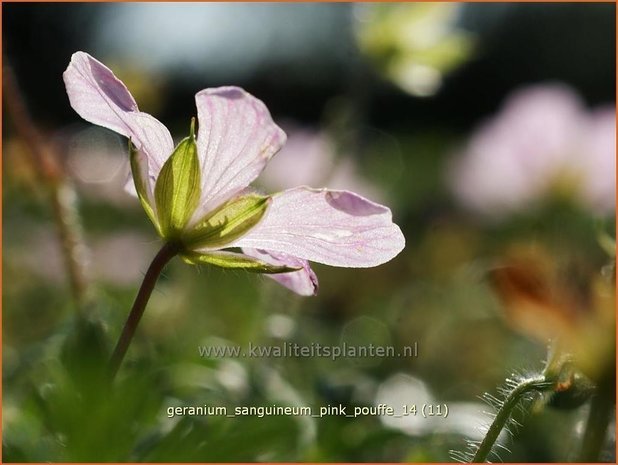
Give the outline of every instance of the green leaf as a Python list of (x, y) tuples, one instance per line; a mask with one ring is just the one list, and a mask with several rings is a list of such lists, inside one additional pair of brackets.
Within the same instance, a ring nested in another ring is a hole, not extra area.
[[(94, 317), (90, 314), (86, 316), (78, 315), (71, 330), (61, 346), (59, 358), (76, 388), (80, 391), (81, 395), (87, 397), (100, 389), (101, 384), (107, 380), (108, 375), (107, 364), (110, 354), (108, 337), (103, 322)], [(91, 312), (97, 311), (97, 307), (90, 307)]]
[(245, 234), (261, 220), (271, 202), (271, 198), (267, 196), (262, 196), (255, 194), (251, 194), (232, 199), (208, 214), (191, 229), (183, 234), (181, 239), (186, 248), (193, 249), (208, 247), (217, 248), (225, 246)]
[(237, 253), (225, 251), (214, 251), (206, 253), (185, 253), (182, 257), (187, 263), (195, 265), (200, 264), (209, 264), (225, 268), (241, 269), (252, 272), (260, 273), (275, 274), (296, 271), (300, 269), (296, 267), (278, 266), (272, 265), (258, 259)]
[(597, 234), (597, 240), (600, 246), (605, 252), (608, 256), (612, 257), (616, 257), (616, 240), (606, 232), (601, 230)]
[(146, 183), (146, 179), (148, 175), (148, 162), (144, 154), (140, 153), (130, 140), (129, 142), (129, 150), (130, 164), (135, 187), (140, 201), (147, 215), (154, 225), (160, 235), (162, 235), (160, 226), (152, 205), (152, 200), (149, 196)]
[(196, 143), (193, 133), (188, 137), (183, 139), (163, 166), (155, 185), (155, 200), (162, 236), (167, 239), (177, 239), (191, 217), (199, 202), (201, 190), (201, 175)]

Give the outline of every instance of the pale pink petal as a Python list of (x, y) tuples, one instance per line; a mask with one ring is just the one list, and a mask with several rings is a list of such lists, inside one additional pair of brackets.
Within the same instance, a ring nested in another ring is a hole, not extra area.
[(243, 248), (243, 252), (247, 255), (257, 258), (269, 264), (278, 266), (299, 267), (303, 269), (287, 273), (271, 274), (266, 274), (266, 276), (276, 281), (287, 288), (300, 295), (305, 296), (317, 295), (318, 285), (318, 279), (306, 260), (293, 257), (286, 254), (255, 249)]
[(198, 113), (198, 151), (202, 165), (202, 207), (196, 216), (209, 211), (251, 184), (261, 172), (267, 162), (283, 145), (286, 138), (285, 134), (273, 121), (267, 108), (262, 102), (238, 87), (222, 87), (202, 90), (195, 96)]
[(390, 210), (386, 207), (368, 200), (354, 193), (343, 191), (320, 190), (301, 187), (282, 192), (273, 196), (273, 201), (264, 219), (244, 236), (228, 247), (244, 247), (284, 253), (294, 257), (334, 266), (351, 267), (371, 267), (387, 262), (396, 256), (404, 248), (405, 240), (398, 226), (393, 223)]
[(152, 116), (139, 111), (135, 101), (123, 83), (104, 65), (88, 54), (83, 52), (76, 52), (72, 57), (71, 61), (63, 75), (67, 92), (72, 108), (85, 120), (112, 130), (131, 139), (134, 145), (149, 158), (151, 174), (156, 177), (162, 165), (172, 152), (174, 147), (170, 133), (165, 126)]

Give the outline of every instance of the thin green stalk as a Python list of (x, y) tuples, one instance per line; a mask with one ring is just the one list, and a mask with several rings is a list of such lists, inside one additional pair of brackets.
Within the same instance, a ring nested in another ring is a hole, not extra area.
[(157, 254), (148, 268), (120, 337), (110, 360), (109, 368), (110, 376), (110, 380), (114, 379), (137, 329), (139, 323), (159, 276), (166, 265), (178, 252), (179, 248), (177, 244), (170, 243), (166, 243)]
[(88, 250), (83, 239), (83, 230), (77, 207), (77, 196), (73, 186), (66, 182), (62, 182), (51, 188), (51, 201), (66, 268), (68, 273), (71, 290), (78, 312), (80, 312), (89, 299), (89, 285), (87, 277), (87, 271), (89, 258)]
[(589, 415), (587, 421), (578, 462), (599, 462), (602, 449), (605, 442), (607, 430), (610, 423), (615, 401), (612, 394), (611, 390), (606, 388), (598, 391), (593, 397), (591, 402)]
[(513, 410), (519, 403), (525, 395), (535, 391), (541, 391), (547, 388), (547, 381), (544, 375), (522, 380), (514, 389), (512, 389), (504, 401), (486, 434), (472, 458), (471, 463), (476, 463), (485, 462), (493, 447), (499, 435), (504, 428), (512, 414)]
[(3, 93), (7, 111), (10, 117), (16, 132), (29, 149), (30, 160), (32, 168), (47, 191), (59, 237), (61, 249), (70, 285), (72, 297), (75, 302), (77, 311), (81, 312), (88, 299), (87, 260), (87, 249), (84, 243), (81, 223), (76, 205), (76, 195), (74, 190), (58, 161), (58, 155), (53, 145), (46, 142), (43, 135), (36, 125), (29, 113), (15, 76), (5, 56), (4, 58), (3, 75)]

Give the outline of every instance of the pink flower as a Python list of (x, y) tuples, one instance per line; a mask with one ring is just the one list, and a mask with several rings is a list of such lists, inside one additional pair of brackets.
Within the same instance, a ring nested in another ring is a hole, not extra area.
[(452, 189), (462, 203), (470, 209), (492, 217), (501, 217), (532, 206), (554, 191), (568, 192), (574, 200), (598, 214), (612, 214), (615, 206), (615, 109), (611, 108), (589, 112), (575, 93), (566, 86), (558, 84), (545, 84), (521, 89), (508, 98), (499, 114), (481, 126), (472, 136), (460, 157), (454, 161), (449, 179)]
[(271, 161), (262, 174), (258, 182), (268, 190), (281, 190), (298, 185), (328, 185), (336, 189), (342, 188), (351, 189), (363, 196), (382, 202), (385, 194), (377, 187), (362, 177), (358, 171), (355, 160), (349, 155), (345, 153), (338, 154), (334, 142), (327, 133), (291, 124), (285, 127), (288, 137), (285, 145), (277, 156)]
[(63, 76), (71, 106), (85, 120), (112, 130), (129, 138), (132, 172), (138, 197), (158, 232), (165, 240), (178, 245), (182, 258), (191, 263), (205, 263), (266, 273), (285, 286), (302, 295), (311, 295), (317, 292), (317, 279), (308, 262), (313, 261), (340, 267), (372, 267), (389, 261), (403, 249), (405, 241), (400, 229), (392, 222), (390, 209), (351, 192), (297, 187), (269, 196), (259, 195), (249, 188), (272, 156), (279, 151), (286, 139), (285, 133), (275, 124), (263, 103), (240, 88), (228, 87), (204, 89), (196, 94), (199, 130), (195, 139), (193, 125), (190, 135), (175, 147), (168, 129), (152, 116), (139, 111), (136, 103), (124, 84), (104, 65), (84, 52), (76, 52)]

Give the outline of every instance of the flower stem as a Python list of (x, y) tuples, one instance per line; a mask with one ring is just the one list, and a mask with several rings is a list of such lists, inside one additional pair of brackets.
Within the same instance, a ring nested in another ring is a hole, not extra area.
[(507, 396), (495, 417), (485, 436), (476, 451), (470, 463), (478, 463), (486, 461), (500, 433), (504, 428), (510, 417), (514, 409), (524, 397), (528, 393), (545, 389), (547, 386), (547, 381), (544, 375), (539, 376), (522, 380)]
[(137, 328), (158, 278), (166, 264), (178, 253), (179, 249), (178, 245), (173, 243), (166, 243), (157, 254), (150, 265), (146, 273), (133, 305), (111, 358), (109, 366), (110, 375), (110, 379), (113, 380), (123, 360)]
[(579, 462), (599, 462), (602, 449), (606, 439), (606, 435), (609, 424), (615, 401), (612, 390), (614, 384), (605, 383), (599, 387), (598, 391), (592, 399), (580, 453)]
[(18, 136), (28, 148), (28, 161), (47, 192), (52, 208), (53, 215), (57, 228), (62, 252), (73, 298), (79, 314), (88, 302), (88, 290), (87, 272), (88, 252), (84, 242), (81, 222), (77, 207), (77, 197), (74, 189), (59, 162), (60, 158), (56, 146), (47, 140), (32, 118), (27, 108), (25, 100), (13, 71), (6, 57), (4, 57), (3, 74), (3, 93), (7, 110)]

